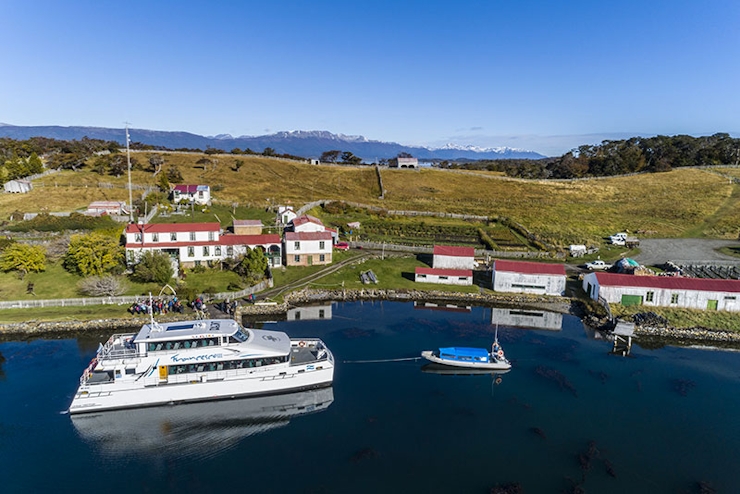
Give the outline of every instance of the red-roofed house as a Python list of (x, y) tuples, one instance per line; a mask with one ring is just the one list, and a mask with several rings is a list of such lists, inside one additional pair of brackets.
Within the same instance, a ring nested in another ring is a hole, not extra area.
[(740, 280), (703, 279), (695, 278), (651, 276), (640, 276), (610, 273), (588, 273), (583, 280), (583, 288), (590, 297), (596, 301), (600, 296), (610, 303), (620, 303), (624, 305), (638, 305), (733, 311), (740, 311), (738, 300), (740, 296)]
[(309, 215), (301, 215), (292, 220), (289, 226), (292, 231), (297, 232), (322, 232), (326, 230), (325, 226), (319, 219)]
[(460, 269), (449, 269), (422, 267), (417, 267), (415, 270), (415, 282), (420, 282), (444, 284), (461, 285), (469, 286), (473, 284), (473, 274), (472, 270)]
[(492, 283), (493, 291), (552, 295), (561, 296), (565, 294), (566, 278), (565, 266), (561, 264), (529, 262), (523, 261), (495, 260), (493, 268)]
[(330, 264), (332, 261), (332, 233), (328, 231), (304, 231), (300, 232), (286, 232), (284, 237), (285, 241), (285, 266), (304, 266), (320, 264)]
[(473, 247), (445, 246), (435, 245), (433, 251), (433, 267), (444, 269), (466, 269), (471, 270), (475, 268), (476, 264), (474, 259), (475, 251)]
[(210, 192), (210, 187), (207, 185), (176, 185), (172, 192), (173, 202), (177, 203), (182, 202), (194, 203), (203, 205), (210, 204), (211, 199)]
[(271, 266), (282, 266), (282, 243), (279, 234), (257, 235), (249, 235), (221, 234), (220, 224), (216, 222), (210, 223), (150, 224), (128, 224), (125, 231), (125, 244), (127, 265), (134, 265), (144, 252), (156, 250), (167, 253), (184, 267), (191, 267), (210, 262), (219, 262), (227, 258), (234, 258), (245, 253), (247, 248), (259, 247), (265, 252)]

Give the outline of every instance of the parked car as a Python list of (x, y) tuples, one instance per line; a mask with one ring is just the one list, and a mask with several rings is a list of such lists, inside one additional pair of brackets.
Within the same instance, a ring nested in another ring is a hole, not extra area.
[(350, 247), (348, 243), (346, 242), (339, 242), (334, 245), (335, 250), (336, 249), (343, 250), (348, 250)]
[(607, 270), (612, 267), (612, 265), (602, 260), (598, 259), (593, 261), (585, 263), (585, 267), (589, 270), (593, 271), (598, 270)]

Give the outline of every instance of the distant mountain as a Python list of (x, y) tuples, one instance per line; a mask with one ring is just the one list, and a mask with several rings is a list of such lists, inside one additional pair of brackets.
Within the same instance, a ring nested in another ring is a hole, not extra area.
[[(493, 148), (483, 148), (450, 144), (437, 148), (405, 146), (397, 143), (369, 140), (362, 136), (349, 136), (323, 131), (285, 131), (263, 136), (246, 136), (234, 137), (226, 133), (208, 137), (185, 132), (158, 131), (141, 129), (129, 129), (131, 141), (173, 149), (187, 148), (198, 149), (218, 148), (228, 152), (235, 148), (244, 150), (248, 148), (258, 153), (269, 147), (279, 154), (287, 154), (309, 158), (318, 158), (326, 151), (334, 150), (347, 151), (367, 161), (393, 158), (404, 151), (421, 160), (445, 160), (466, 159), (470, 160), (493, 159), (537, 159), (546, 157), (536, 152), (505, 147)], [(0, 136), (21, 140), (37, 136), (66, 140), (80, 139), (84, 137), (113, 141), (125, 144), (125, 130), (99, 127), (23, 126), (0, 124)]]

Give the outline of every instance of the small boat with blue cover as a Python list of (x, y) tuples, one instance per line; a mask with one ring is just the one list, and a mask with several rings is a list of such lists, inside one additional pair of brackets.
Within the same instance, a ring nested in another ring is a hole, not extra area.
[(473, 369), (500, 370), (506, 370), (511, 368), (511, 363), (507, 360), (501, 347), (496, 337), (490, 353), (487, 349), (481, 348), (459, 347), (446, 347), (431, 351), (422, 351), (421, 356), (431, 362), (442, 365)]

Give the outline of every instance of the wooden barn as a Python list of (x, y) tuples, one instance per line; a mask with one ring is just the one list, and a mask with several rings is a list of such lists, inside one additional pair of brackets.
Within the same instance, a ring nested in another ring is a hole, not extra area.
[(639, 276), (609, 273), (588, 273), (583, 280), (583, 288), (591, 299), (597, 300), (601, 297), (610, 303), (619, 303), (626, 306), (633, 305), (676, 307), (710, 310), (740, 311), (738, 300), (740, 296), (740, 280), (709, 279), (661, 276)]
[(543, 263), (520, 261), (496, 260), (493, 267), (492, 284), (494, 291), (561, 296), (565, 294), (566, 278), (565, 266), (563, 264)]

